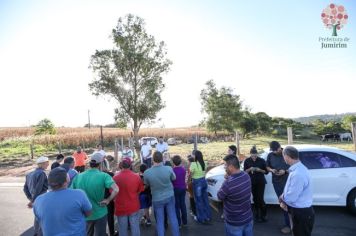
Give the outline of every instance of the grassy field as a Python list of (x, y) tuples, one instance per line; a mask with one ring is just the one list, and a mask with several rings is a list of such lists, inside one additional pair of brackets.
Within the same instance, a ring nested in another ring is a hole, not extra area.
[[(0, 131), (0, 167), (27, 165), (32, 163), (30, 145), (33, 144), (34, 157), (42, 155), (53, 157), (61, 150), (65, 155), (70, 155), (75, 149), (76, 145), (82, 145), (87, 153), (91, 153), (98, 142), (100, 135), (100, 129), (95, 128), (90, 130), (83, 128), (58, 128), (56, 135), (33, 136), (33, 129), (29, 128), (22, 128), (2, 129)], [(170, 146), (170, 151), (171, 155), (178, 154), (185, 158), (193, 149), (193, 144), (186, 144), (184, 141), (196, 134), (211, 138), (212, 134), (201, 128), (182, 128), (180, 129), (144, 129), (140, 132), (140, 136), (164, 136), (165, 138), (172, 137), (180, 138), (184, 143), (175, 146)], [(240, 141), (241, 157), (248, 156), (250, 148), (255, 145), (260, 152), (269, 146), (269, 143), (273, 140), (279, 141), (283, 145), (287, 145), (287, 137), (257, 136), (252, 136)], [(232, 141), (228, 142), (219, 141), (221, 142), (212, 142), (205, 144), (198, 144), (198, 149), (201, 150), (206, 160), (214, 163), (221, 161), (226, 154), (229, 145), (234, 144)], [(114, 140), (123, 137), (126, 145), (130, 132), (127, 130), (123, 130), (111, 128), (104, 128), (104, 145), (107, 152), (113, 152)], [(294, 139), (295, 144), (320, 144), (332, 146), (347, 150), (353, 151), (355, 146), (350, 142), (344, 142), (338, 143), (330, 142), (322, 143), (316, 139)], [(229, 135), (227, 140), (232, 140)]]

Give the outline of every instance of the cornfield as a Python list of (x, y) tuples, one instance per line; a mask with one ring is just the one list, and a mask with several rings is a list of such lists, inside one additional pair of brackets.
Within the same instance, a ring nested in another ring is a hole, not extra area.
[[(73, 148), (79, 145), (86, 147), (94, 147), (100, 140), (101, 135), (100, 128), (57, 128), (57, 134), (53, 135), (46, 135), (34, 136), (35, 128), (0, 128), (0, 141), (3, 141), (11, 139), (18, 139), (31, 141), (34, 144), (47, 146), (52, 145), (60, 145), (65, 148)], [(196, 135), (199, 137), (206, 137), (209, 139), (213, 139), (217, 137), (203, 128), (145, 128), (140, 130), (139, 137), (151, 136), (156, 137), (162, 136), (166, 139), (173, 137), (184, 142)], [(132, 134), (130, 129), (107, 128), (103, 127), (103, 141), (105, 146), (114, 145), (115, 139), (119, 140), (123, 137), (125, 144)], [(219, 137), (225, 137), (229, 134), (223, 133), (219, 133)], [(231, 135), (230, 138), (234, 138)]]

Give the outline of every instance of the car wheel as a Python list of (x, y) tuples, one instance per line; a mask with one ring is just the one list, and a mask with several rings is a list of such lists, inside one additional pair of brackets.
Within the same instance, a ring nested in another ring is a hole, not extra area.
[(356, 189), (353, 189), (349, 194), (347, 200), (347, 207), (350, 212), (354, 215), (356, 215)]

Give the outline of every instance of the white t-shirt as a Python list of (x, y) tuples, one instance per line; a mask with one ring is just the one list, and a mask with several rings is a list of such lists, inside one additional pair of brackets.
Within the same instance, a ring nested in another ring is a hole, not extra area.
[[(146, 145), (142, 145), (141, 148), (141, 152), (142, 158), (145, 158), (150, 152), (152, 150), (151, 145), (147, 144)], [(151, 158), (151, 155), (147, 157), (147, 158)]]
[(158, 151), (162, 153), (162, 154), (167, 151), (168, 151), (168, 144), (166, 142), (162, 142), (162, 145), (161, 143), (157, 143), (156, 146), (156, 151)]

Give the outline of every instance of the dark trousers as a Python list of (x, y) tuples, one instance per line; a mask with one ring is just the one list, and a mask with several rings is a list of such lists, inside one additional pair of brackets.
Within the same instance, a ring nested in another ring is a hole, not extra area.
[(190, 208), (193, 214), (196, 216), (196, 209), (194, 197), (189, 197), (190, 203)]
[(175, 202), (175, 206), (178, 223), (178, 225), (186, 225), (187, 223), (187, 213), (185, 201), (186, 191), (186, 189), (184, 189), (174, 188)]
[(107, 206), (108, 212), (107, 217), (107, 221), (110, 235), (114, 235), (115, 231), (115, 227), (114, 214), (115, 208), (114, 201), (111, 201)]
[(292, 223), (292, 228), (293, 236), (311, 236), (311, 234), (313, 227), (315, 218), (315, 214), (313, 208), (314, 207), (302, 208), (296, 208), (288, 207), (288, 210), (291, 215)]
[[(285, 183), (273, 183), (273, 185), (275, 192), (277, 196), (278, 199), (282, 194), (284, 189)], [(290, 226), (290, 224), (288, 212), (287, 212), (283, 210), (282, 209), (284, 216), (284, 222), (285, 226), (291, 227)]]
[(81, 173), (85, 171), (85, 166), (76, 166), (74, 169), (79, 173)]
[(105, 215), (104, 217), (94, 220), (88, 220), (87, 223), (87, 236), (106, 236), (106, 230), (107, 220), (107, 216)]
[(147, 168), (151, 168), (152, 164), (152, 158), (147, 158), (149, 159), (143, 160), (143, 163), (147, 165)]
[(37, 236), (41, 236), (43, 235), (42, 230), (40, 226), (40, 224), (38, 220), (37, 220), (35, 216), (34, 223), (34, 235)]
[(262, 218), (266, 218), (267, 212), (266, 205), (264, 201), (264, 197), (265, 183), (263, 182), (259, 183), (256, 183), (252, 184), (252, 192), (255, 211), (255, 218), (258, 220)]

